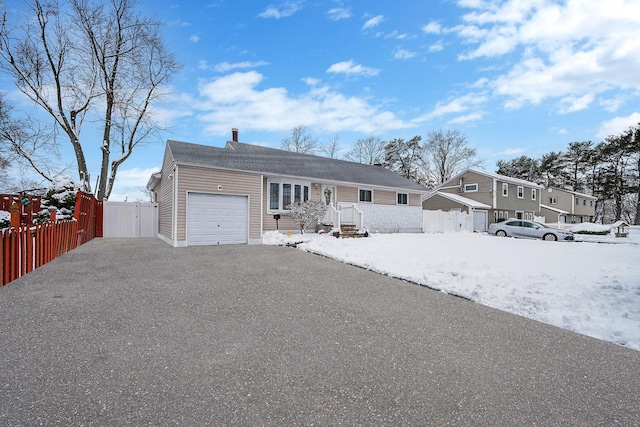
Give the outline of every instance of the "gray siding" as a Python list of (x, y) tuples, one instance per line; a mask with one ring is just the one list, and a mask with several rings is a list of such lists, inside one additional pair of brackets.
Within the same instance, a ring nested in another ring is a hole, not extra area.
[[(472, 171), (468, 171), (462, 175), (462, 187), (458, 186), (458, 182), (446, 184), (446, 188), (439, 189), (439, 191), (460, 195), (468, 198), (488, 205), (493, 207), (493, 179), (489, 177), (475, 173)], [(464, 186), (469, 184), (478, 184), (478, 191), (474, 192), (468, 192), (460, 191), (460, 188), (464, 189)]]
[(519, 185), (511, 183), (506, 183), (508, 186), (508, 196), (506, 197), (502, 194), (503, 181), (497, 180), (497, 193), (496, 208), (499, 210), (508, 210), (530, 212), (539, 212), (539, 207), (540, 189), (536, 189), (537, 193), (536, 200), (532, 200), (531, 195), (531, 189), (534, 187), (524, 186), (523, 184), (524, 196), (522, 199), (518, 198), (517, 193), (517, 189)]
[(436, 194), (423, 202), (422, 205), (423, 209), (428, 210), (441, 210), (447, 212), (453, 210), (459, 210), (464, 212), (468, 212), (468, 208), (461, 204)]

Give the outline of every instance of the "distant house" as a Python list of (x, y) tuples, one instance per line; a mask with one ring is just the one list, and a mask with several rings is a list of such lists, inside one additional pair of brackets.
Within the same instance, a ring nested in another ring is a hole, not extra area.
[(423, 198), (422, 209), (463, 210), (474, 215), (474, 231), (485, 231), (489, 222), (496, 222), (502, 219), (515, 218), (533, 220), (534, 216), (540, 211), (540, 204), (539, 195), (544, 188), (536, 183), (487, 172), (468, 169), (439, 186), (434, 193), (429, 194)]
[(210, 245), (241, 243), (260, 243), (263, 232), (277, 229), (295, 232), (298, 228), (289, 215), (288, 205), (295, 201), (320, 200), (329, 206), (327, 214), (321, 222), (338, 228), (347, 224), (374, 232), (422, 232), (422, 214), (421, 199), (428, 191), (422, 186), (379, 166), (374, 166), (262, 147), (238, 142), (236, 129), (224, 148), (173, 141), (167, 141), (161, 172), (152, 175), (147, 186), (159, 205), (159, 237), (173, 246)]
[(544, 217), (546, 222), (551, 223), (575, 223), (592, 222), (595, 215), (595, 211), (596, 197), (564, 189), (549, 187), (542, 192), (541, 197), (541, 208), (540, 215)]

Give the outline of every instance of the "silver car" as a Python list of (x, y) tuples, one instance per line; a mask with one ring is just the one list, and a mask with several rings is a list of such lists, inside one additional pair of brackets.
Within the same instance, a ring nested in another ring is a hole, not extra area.
[(565, 230), (561, 230), (549, 227), (543, 224), (534, 221), (515, 219), (511, 219), (504, 221), (490, 224), (488, 228), (488, 232), (497, 236), (504, 237), (508, 236), (524, 238), (541, 239), (551, 241), (570, 241), (574, 240), (574, 236), (572, 232)]

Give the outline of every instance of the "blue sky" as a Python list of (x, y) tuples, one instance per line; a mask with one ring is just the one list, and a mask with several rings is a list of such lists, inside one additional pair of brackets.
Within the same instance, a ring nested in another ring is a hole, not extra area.
[[(218, 0), (202, 1), (140, 0), (139, 6), (145, 14), (153, 14), (163, 22), (165, 40), (185, 66), (174, 78), (165, 101), (155, 108), (156, 117), (169, 127), (163, 138), (220, 146), (230, 139), (231, 128), (239, 127), (240, 141), (277, 148), (296, 125), (306, 125), (309, 132), (324, 143), (338, 135), (343, 155), (360, 138), (375, 136), (385, 139), (424, 136), (432, 130), (458, 129), (466, 135), (488, 171), (495, 171), (495, 161), (524, 155), (537, 157), (550, 151), (564, 150), (571, 141), (600, 141), (609, 134), (617, 134), (640, 122), (640, 3), (636, 0), (524, 0), (506, 1), (496, 0), (364, 1), (336, 0), (250, 1)], [(142, 147), (121, 167), (111, 200), (136, 199), (152, 171), (160, 168), (165, 142), (155, 141)], [(97, 177), (98, 148), (87, 151), (93, 175)]]

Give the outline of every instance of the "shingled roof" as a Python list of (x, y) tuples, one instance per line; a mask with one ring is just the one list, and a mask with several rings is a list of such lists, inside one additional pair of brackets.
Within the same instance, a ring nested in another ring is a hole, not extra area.
[(215, 147), (169, 140), (168, 147), (176, 163), (182, 165), (261, 173), (266, 175), (285, 176), (330, 182), (338, 182), (371, 186), (394, 188), (426, 193), (428, 190), (422, 186), (382, 167), (363, 164), (263, 147), (232, 141), (227, 142), (226, 148)]

